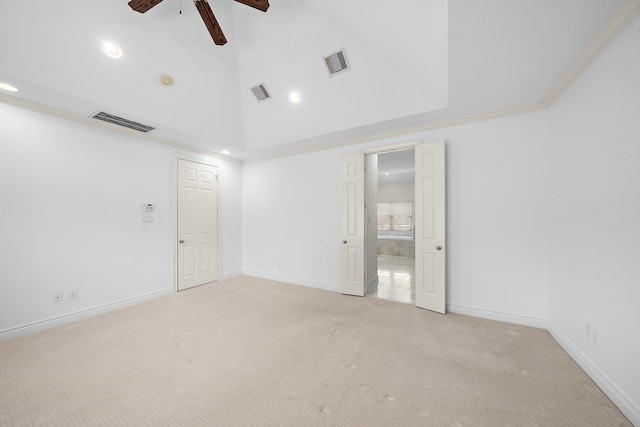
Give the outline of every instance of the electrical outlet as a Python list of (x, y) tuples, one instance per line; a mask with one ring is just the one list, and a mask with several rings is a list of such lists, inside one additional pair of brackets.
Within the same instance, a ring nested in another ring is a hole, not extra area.
[(73, 289), (68, 292), (68, 297), (70, 300), (73, 299), (77, 299), (78, 297), (78, 289)]
[(53, 302), (55, 303), (62, 302), (63, 298), (63, 293), (61, 292), (57, 292), (59, 293), (55, 293), (51, 296), (53, 297)]
[(597, 328), (593, 327), (592, 326), (591, 333), (591, 338), (592, 340), (595, 345), (598, 345), (599, 337), (598, 331)]
[(591, 325), (588, 322), (586, 325), (586, 332), (585, 334), (588, 339), (591, 339), (592, 329)]

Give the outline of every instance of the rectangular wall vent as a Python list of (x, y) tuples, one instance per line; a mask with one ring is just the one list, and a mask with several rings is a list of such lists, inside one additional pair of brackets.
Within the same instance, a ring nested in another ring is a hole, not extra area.
[(338, 51), (329, 55), (324, 58), (325, 64), (330, 76), (333, 76), (342, 72), (348, 71), (350, 68), (349, 62), (347, 58), (345, 48)]
[(145, 133), (155, 130), (155, 127), (143, 124), (127, 119), (107, 113), (103, 111), (98, 111), (94, 113), (89, 117), (106, 122)]
[(259, 102), (266, 100), (271, 99), (271, 96), (264, 84), (260, 84), (250, 89), (251, 91)]

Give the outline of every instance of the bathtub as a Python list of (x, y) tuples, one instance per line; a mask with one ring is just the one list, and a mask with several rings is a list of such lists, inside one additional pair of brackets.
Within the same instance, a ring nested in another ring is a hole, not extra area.
[(393, 235), (383, 234), (377, 236), (378, 240), (408, 240), (412, 241), (414, 240), (412, 236), (397, 235)]
[(377, 240), (377, 244), (378, 254), (412, 257), (415, 257), (415, 245), (413, 236), (405, 235), (379, 234)]

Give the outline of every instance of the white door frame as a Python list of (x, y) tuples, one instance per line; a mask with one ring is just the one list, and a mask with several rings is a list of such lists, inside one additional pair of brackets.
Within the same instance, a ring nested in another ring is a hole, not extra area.
[[(361, 150), (365, 155), (374, 154), (379, 154), (389, 152), (397, 151), (407, 149), (414, 148), (424, 143), (424, 139), (420, 139), (408, 142), (390, 145)], [(446, 244), (443, 245), (446, 251)], [(370, 244), (365, 241), (365, 245)], [(446, 298), (444, 303), (446, 308)], [(419, 219), (415, 218), (413, 219), (416, 221)], [(446, 278), (445, 280), (445, 288), (446, 286)], [(446, 271), (446, 265), (445, 268)], [(446, 287), (445, 290), (446, 293)]]
[[(400, 151), (414, 148), (424, 142), (422, 139), (401, 143), (366, 149), (364, 149), (361, 151), (365, 156), (365, 164), (366, 162), (366, 156), (371, 155), (375, 155), (397, 151)], [(365, 239), (365, 254), (367, 246), (373, 244)], [(363, 295), (366, 295), (367, 287), (367, 282), (364, 285)], [(367, 257), (365, 257), (365, 263), (364, 268), (366, 272), (366, 261)], [(365, 181), (365, 186), (367, 183)], [(367, 200), (364, 201), (367, 203)], [(365, 193), (366, 195), (366, 188)]]
[(416, 147), (416, 146), (421, 144), (425, 141), (423, 139), (420, 139), (409, 142), (401, 143), (391, 145), (387, 145), (382, 147), (378, 147), (367, 149), (361, 150), (365, 155), (372, 154), (378, 154), (390, 152), (403, 150)]
[(222, 274), (222, 255), (221, 251), (222, 235), (221, 219), (222, 205), (221, 191), (220, 190), (222, 180), (219, 166), (213, 163), (208, 160), (204, 160), (196, 157), (192, 157), (181, 154), (174, 153), (172, 161), (172, 196), (171, 207), (172, 216), (171, 220), (172, 226), (172, 269), (173, 292), (175, 295), (178, 291), (178, 160), (185, 160), (218, 168), (218, 193), (217, 197), (218, 203), (217, 228), (217, 250), (218, 274), (217, 281), (221, 280)]

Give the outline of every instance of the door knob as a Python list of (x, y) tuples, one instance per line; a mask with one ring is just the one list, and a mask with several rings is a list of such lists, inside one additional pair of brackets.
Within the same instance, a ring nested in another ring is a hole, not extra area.
[(436, 250), (440, 251), (442, 248), (441, 246), (436, 246)]
[(343, 244), (347, 244), (347, 240), (345, 240), (344, 239)]
[(184, 240), (179, 240), (179, 242), (180, 244), (184, 243)]

